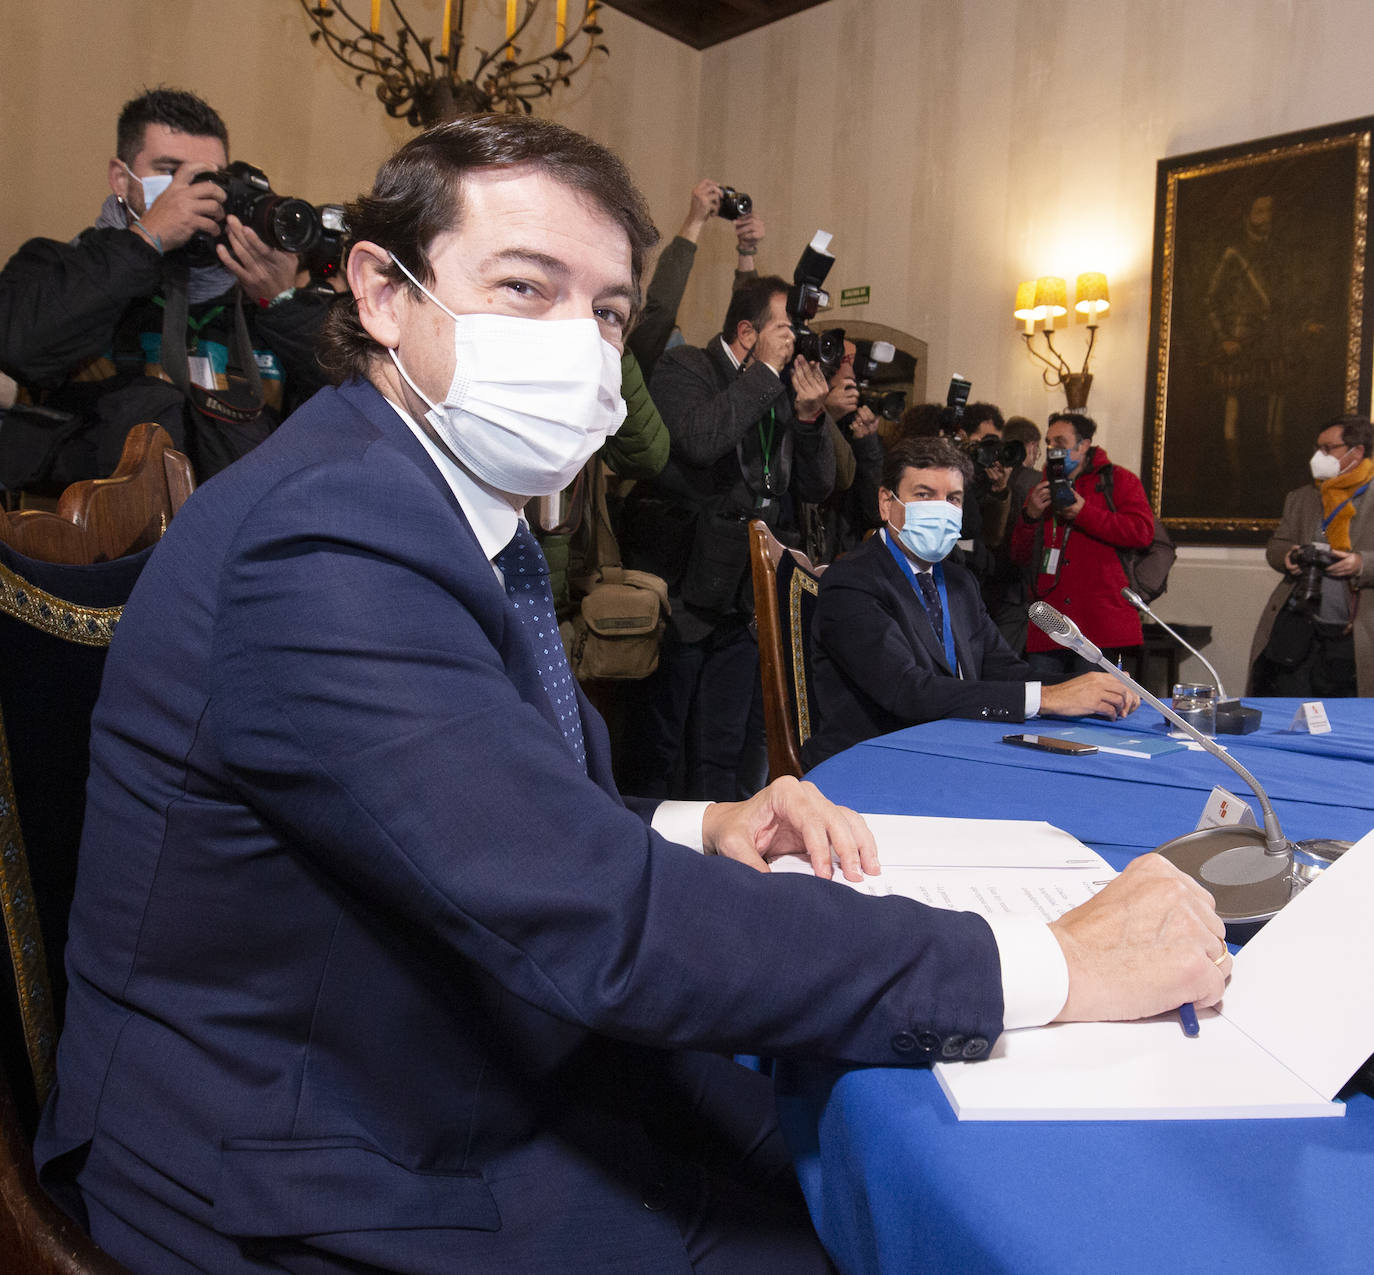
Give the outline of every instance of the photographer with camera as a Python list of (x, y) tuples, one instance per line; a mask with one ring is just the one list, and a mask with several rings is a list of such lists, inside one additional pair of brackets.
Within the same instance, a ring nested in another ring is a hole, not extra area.
[(126, 103), (118, 119), (117, 152), (107, 171), (111, 190), (94, 225), (68, 244), (37, 238), (23, 245), (0, 273), (0, 367), (22, 386), (20, 401), (6, 412), (0, 434), (0, 485), (10, 488), (53, 488), (112, 472), (130, 427), (145, 420), (163, 424), (203, 481), (262, 441), (287, 411), (323, 384), (313, 345), (328, 304), (321, 296), (296, 291), (299, 257), (319, 234), (316, 214), (305, 202), (273, 196), (263, 175), (245, 164), (228, 169), (227, 130), (217, 113), (191, 93), (158, 88)]
[[(749, 627), (753, 612), (747, 521), (762, 518), (782, 541), (797, 544), (796, 502), (824, 500), (835, 482), (835, 454), (823, 412), (829, 386), (821, 365), (793, 353), (798, 340), (788, 308), (789, 284), (775, 275), (749, 281), (732, 295), (722, 332), (704, 348), (679, 346), (663, 354), (649, 387), (671, 435), (670, 463), (654, 481), (637, 485), (626, 502), (623, 547), (629, 565), (667, 579), (672, 610), (659, 669), (640, 686), (645, 696), (631, 733), (640, 737), (629, 753), (637, 771), (626, 778), (626, 789), (645, 795), (732, 799), (761, 787), (764, 768), (757, 646)], [(673, 782), (681, 754), (685, 784)]]
[(687, 217), (674, 238), (661, 250), (645, 294), (642, 311), (626, 342), (627, 351), (636, 359), (647, 381), (675, 329), (678, 310), (694, 263), (699, 236), (713, 215), (732, 224), (736, 235), (737, 258), (733, 289), (757, 276), (756, 255), (766, 229), (749, 195), (704, 178), (692, 189)]
[[(1046, 435), (1047, 459), (1045, 476), (1030, 492), (1011, 534), (1011, 560), (1032, 568), (1032, 600), (1042, 599), (1076, 622), (1089, 639), (1113, 659), (1142, 647), (1141, 615), (1120, 596), (1127, 579), (1119, 553), (1150, 546), (1154, 532), (1154, 517), (1138, 476), (1110, 462), (1104, 450), (1092, 443), (1097, 423), (1079, 412), (1062, 412), (1051, 415)], [(1027, 661), (1034, 675), (1051, 682), (1096, 668), (1074, 652), (1060, 647), (1034, 626), (1027, 635)]]
[(1367, 417), (1340, 417), (1320, 432), (1309, 464), (1314, 481), (1287, 494), (1280, 524), (1268, 543), (1266, 554), (1271, 567), (1285, 575), (1269, 599), (1257, 629), (1251, 653), (1251, 693), (1259, 695), (1337, 697), (1374, 695), (1374, 611), (1360, 604), (1360, 590), (1374, 586), (1374, 501), (1366, 494), (1374, 477), (1374, 426)]

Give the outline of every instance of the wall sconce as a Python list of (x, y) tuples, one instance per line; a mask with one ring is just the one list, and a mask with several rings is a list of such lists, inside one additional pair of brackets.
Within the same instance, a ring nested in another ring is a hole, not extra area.
[[(1079, 275), (1076, 282), (1075, 312), (1085, 317), (1090, 334), (1081, 369), (1075, 372), (1055, 346), (1053, 335), (1058, 321), (1067, 315), (1067, 284), (1063, 278), (1048, 276), (1020, 283), (1017, 288), (1013, 315), (1023, 327), (1021, 335), (1030, 354), (1047, 366), (1041, 377), (1047, 386), (1064, 388), (1068, 409), (1079, 410), (1085, 408), (1093, 377), (1088, 369), (1099, 323), (1106, 317), (1110, 304), (1107, 279), (1104, 273), (1088, 272)], [(1039, 325), (1049, 357), (1035, 348), (1032, 341)]]

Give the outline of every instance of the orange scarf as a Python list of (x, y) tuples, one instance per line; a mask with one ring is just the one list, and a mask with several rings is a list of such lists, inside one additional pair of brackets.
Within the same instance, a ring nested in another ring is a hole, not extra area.
[[(1366, 458), (1350, 470), (1323, 482), (1320, 489), (1324, 517), (1328, 517), (1356, 490), (1374, 478), (1374, 458)], [(1345, 505), (1326, 527), (1326, 542), (1334, 549), (1348, 552), (1351, 548), (1350, 527), (1355, 511), (1353, 502)]]

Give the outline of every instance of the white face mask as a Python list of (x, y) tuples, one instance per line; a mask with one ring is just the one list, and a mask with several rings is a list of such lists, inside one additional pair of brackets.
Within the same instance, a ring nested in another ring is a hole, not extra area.
[(143, 194), (144, 212), (151, 208), (156, 199), (172, 184), (173, 178), (172, 174), (155, 174), (145, 177), (139, 177), (127, 165), (123, 165), (130, 178), (140, 183)]
[(1340, 473), (1341, 465), (1340, 461), (1333, 455), (1317, 450), (1310, 459), (1309, 467), (1314, 480), (1322, 481), (1335, 477)]
[(488, 313), (457, 315), (446, 307), (392, 255), (392, 260), (418, 288), (453, 320), (455, 365), (451, 384), (442, 403), (432, 402), (408, 375), (395, 350), (387, 351), (410, 388), (430, 407), (425, 417), (456, 459), (482, 481), (504, 494), (528, 497), (554, 494), (570, 484), (584, 464), (623, 423), (627, 410), (620, 393), (622, 356), (602, 335), (595, 319), (542, 320)]

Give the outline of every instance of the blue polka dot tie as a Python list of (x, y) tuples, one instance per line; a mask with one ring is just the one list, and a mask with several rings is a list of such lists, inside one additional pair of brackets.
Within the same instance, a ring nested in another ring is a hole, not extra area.
[(495, 564), (503, 573), (507, 593), (537, 656), (540, 677), (556, 713), (564, 737), (579, 763), (586, 770), (586, 758), (575, 684), (560, 637), (549, 579), (549, 568), (538, 542), (524, 522), (520, 522), (510, 543), (495, 556)]

